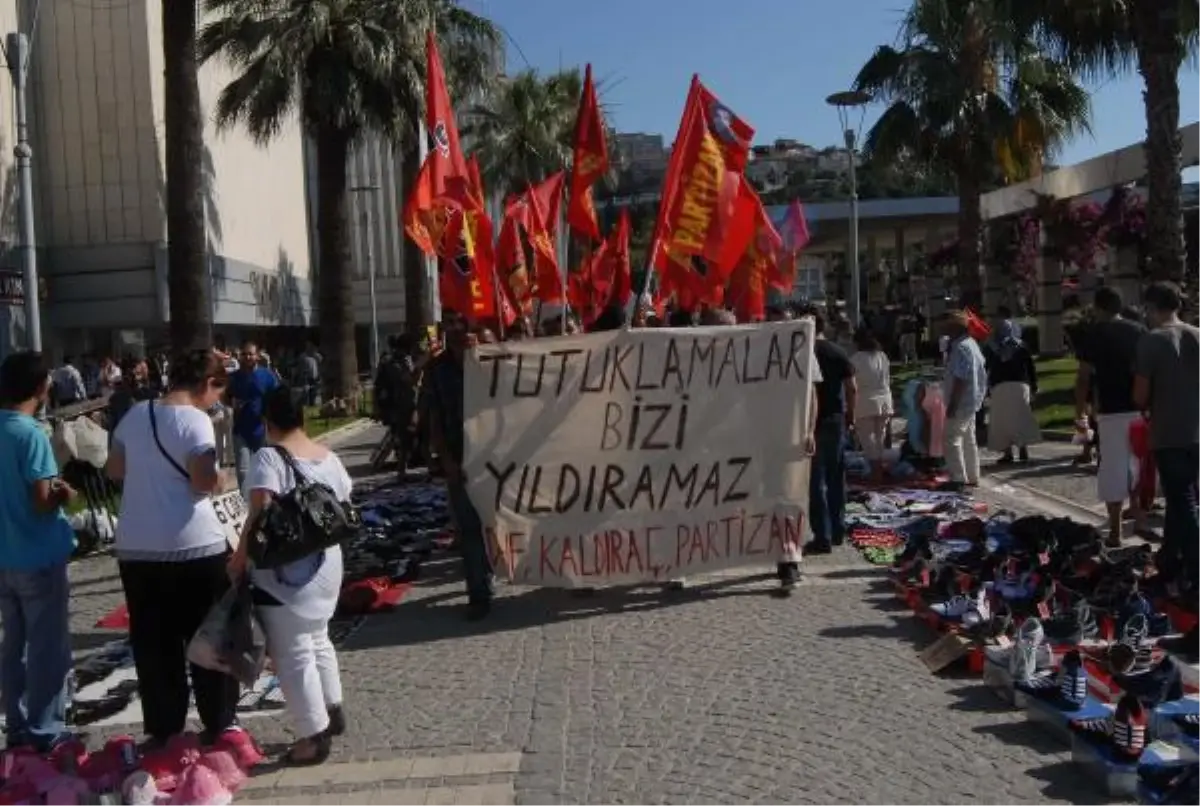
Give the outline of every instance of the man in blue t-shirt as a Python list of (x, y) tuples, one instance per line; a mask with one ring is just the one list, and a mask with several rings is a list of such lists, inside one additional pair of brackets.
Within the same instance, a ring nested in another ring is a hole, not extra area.
[(253, 453), (261, 448), (265, 440), (265, 428), (262, 417), (264, 395), (278, 385), (277, 377), (267, 368), (260, 366), (257, 345), (248, 341), (242, 346), (238, 369), (230, 376), (229, 393), (234, 409), (233, 429), (236, 471), (239, 487), (243, 487)]
[(0, 624), (3, 630), (0, 663), (5, 695), (6, 739), (10, 747), (27, 743), (44, 752), (68, 736), (65, 724), (71, 657), (69, 633), (67, 563), (74, 546), (74, 534), (61, 508), (76, 492), (59, 478), (50, 439), (34, 416), (49, 397), (50, 372), (40, 353), (24, 352), (9, 355), (0, 366)]

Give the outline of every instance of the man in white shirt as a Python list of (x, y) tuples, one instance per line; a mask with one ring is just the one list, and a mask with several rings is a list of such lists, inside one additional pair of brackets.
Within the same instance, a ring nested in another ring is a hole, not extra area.
[(946, 422), (944, 432), (944, 453), (952, 483), (959, 486), (978, 486), (980, 472), (975, 420), (975, 416), (982, 406), (987, 394), (987, 380), (986, 361), (977, 343), (968, 333), (968, 318), (964, 311), (955, 311), (950, 314), (946, 326), (946, 333), (950, 341), (947, 353), (942, 395), (946, 401)]

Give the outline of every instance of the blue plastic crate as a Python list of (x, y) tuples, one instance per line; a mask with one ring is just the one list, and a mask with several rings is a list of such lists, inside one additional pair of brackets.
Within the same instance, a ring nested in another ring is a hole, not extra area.
[(1097, 744), (1083, 734), (1073, 733), (1071, 746), (1072, 761), (1082, 769), (1090, 780), (1096, 783), (1108, 796), (1116, 798), (1134, 798), (1139, 790), (1138, 761), (1131, 761), (1115, 756), (1107, 743)]
[(1072, 745), (1074, 733), (1069, 726), (1072, 722), (1078, 720), (1107, 719), (1113, 714), (1113, 707), (1089, 696), (1080, 709), (1070, 710), (1060, 708), (1056, 704), (1018, 693), (1018, 697), (1024, 699), (1026, 713), (1029, 719), (1043, 725), (1050, 734), (1055, 736), (1066, 745)]
[(1182, 699), (1164, 703), (1156, 707), (1152, 712), (1149, 725), (1151, 736), (1160, 740), (1170, 740), (1178, 738), (1194, 745), (1196, 740), (1189, 737), (1183, 736), (1179, 726), (1173, 721), (1172, 717), (1186, 715), (1200, 715), (1200, 699), (1195, 696), (1187, 696)]

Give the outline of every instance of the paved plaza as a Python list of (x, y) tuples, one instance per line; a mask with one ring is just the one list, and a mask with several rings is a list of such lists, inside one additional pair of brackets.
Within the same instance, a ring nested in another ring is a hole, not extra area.
[[(490, 620), (466, 622), (456, 560), (436, 556), (406, 599), (393, 612), (367, 617), (340, 650), (350, 728), (327, 766), (281, 772), (268, 766), (237, 797), (245, 803), (654, 803), (721, 802), (1002, 803), (1095, 801), (1099, 796), (1069, 763), (1068, 753), (989, 693), (977, 677), (934, 677), (916, 655), (934, 636), (894, 599), (879, 571), (846, 549), (806, 562), (807, 575), (791, 598), (777, 599), (770, 568), (744, 570), (696, 581), (686, 590), (627, 589), (584, 594), (567, 591), (505, 588)], [(76, 648), (83, 650), (117, 637), (92, 625), (122, 600), (113, 560), (95, 557), (73, 565)], [(992, 503), (1031, 511), (1045, 503), (1026, 492), (1019, 477), (992, 478)], [(280, 713), (247, 720), (246, 725), (269, 751), (279, 752), (291, 738), (285, 717)], [(373, 427), (343, 439), (336, 447), (358, 471), (379, 434)], [(139, 726), (112, 726), (102, 732), (137, 731)]]

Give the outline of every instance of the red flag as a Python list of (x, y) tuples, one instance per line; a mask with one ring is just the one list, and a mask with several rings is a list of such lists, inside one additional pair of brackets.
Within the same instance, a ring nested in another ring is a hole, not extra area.
[(502, 224), (496, 252), (497, 267), (501, 280), (502, 289), (510, 302), (516, 307), (528, 313), (527, 309), (531, 300), (531, 285), (517, 219), (506, 216)]
[(631, 228), (628, 210), (623, 208), (620, 213), (616, 226), (606, 241), (593, 257), (591, 268), (591, 280), (599, 308), (610, 304), (621, 306), (626, 305), (632, 292), (630, 253), (630, 232)]
[(791, 203), (779, 228), (781, 243), (776, 262), (777, 270), (771, 278), (771, 283), (783, 291), (791, 292), (795, 285), (796, 261), (799, 255), (810, 239), (810, 235), (802, 204), (797, 200)]
[(604, 126), (592, 79), (591, 64), (586, 67), (584, 84), (576, 121), (567, 221), (571, 228), (582, 236), (598, 241), (601, 236), (592, 195), (592, 184), (608, 171), (609, 163)]
[(465, 208), (476, 209), (477, 200), (472, 193), (470, 175), (460, 147), (458, 133), (446, 86), (445, 78), (434, 35), (429, 31), (426, 43), (427, 74), (426, 79), (426, 126), (432, 145), (404, 207), (404, 230), (426, 254), (458, 259), (458, 237), (450, 229), (461, 231), (462, 222), (454, 223), (455, 212)]
[(739, 321), (745, 322), (761, 320), (765, 315), (766, 293), (770, 278), (776, 271), (777, 257), (783, 245), (783, 240), (775, 228), (760, 199), (750, 186), (745, 183), (743, 191), (744, 203), (753, 206), (755, 225), (755, 235), (732, 275), (730, 282), (730, 293), (733, 298)]
[(738, 117), (694, 77), (665, 180), (656, 232), (660, 269), (664, 257), (684, 266), (690, 257), (697, 256), (705, 259), (711, 271), (722, 277), (726, 276), (754, 233), (746, 228), (735, 226), (734, 217), (754, 129)]
[[(534, 256), (535, 295), (545, 304), (559, 304), (563, 302), (563, 288), (558, 266), (556, 248), (553, 237), (553, 230), (548, 227), (539, 189), (547, 183), (543, 182), (538, 188), (532, 188), (525, 194), (528, 224), (527, 232)], [(561, 189), (562, 177), (561, 171), (557, 176), (557, 186)]]
[(458, 311), (471, 320), (494, 318), (497, 314), (494, 281), (495, 262), (493, 224), (485, 211), (484, 194), (477, 162), (473, 156), (467, 166), (467, 208), (453, 211), (450, 225), (443, 237), (449, 241), (446, 249), (453, 257), (444, 263), (439, 278), (439, 290), (443, 306)]
[(427, 34), (426, 49), (427, 68), (426, 81), (426, 113), (425, 124), (432, 146), (426, 158), (431, 164), (431, 178), (434, 201), (444, 200), (460, 206), (470, 205), (474, 202), (470, 189), (470, 174), (461, 148), (456, 122), (446, 86), (445, 76), (434, 34), (430, 30)]

